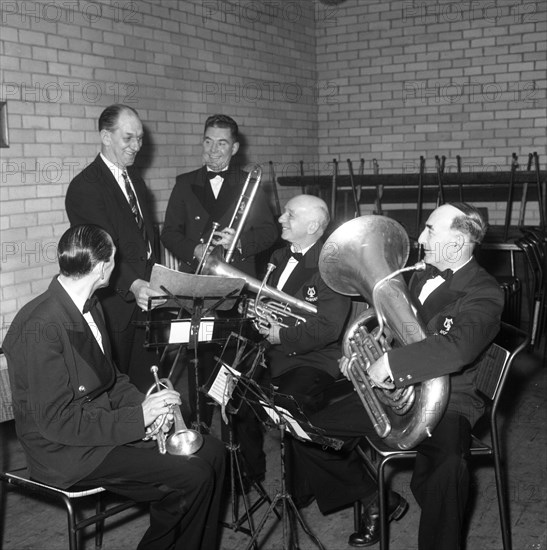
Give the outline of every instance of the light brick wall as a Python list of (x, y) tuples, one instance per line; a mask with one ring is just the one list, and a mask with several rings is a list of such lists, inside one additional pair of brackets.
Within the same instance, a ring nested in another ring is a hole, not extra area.
[[(342, 170), (347, 158), (366, 158), (366, 171), (370, 173), (372, 157), (378, 159), (382, 172), (416, 171), (419, 155), (425, 155), (432, 171), (434, 154), (447, 155), (447, 169), (453, 169), (456, 154), (462, 155), (464, 167), (508, 166), (512, 151), (525, 160), (529, 152), (538, 151), (544, 164), (546, 155), (545, 74), (546, 2), (521, 0), (457, 2), (348, 0), (335, 7), (313, 0), (163, 0), (75, 2), (71, 0), (1, 0), (0, 99), (8, 102), (10, 148), (0, 150), (1, 251), (0, 266), (2, 328), (7, 326), (20, 306), (43, 290), (56, 270), (55, 243), (68, 226), (63, 200), (69, 180), (98, 153), (97, 117), (105, 105), (125, 101), (140, 111), (147, 133), (138, 161), (153, 195), (157, 220), (161, 222), (175, 175), (200, 166), (200, 137), (205, 116), (222, 110), (239, 121), (244, 135), (245, 161), (263, 163), (266, 187), (269, 183), (269, 161), (273, 161), (277, 176), (298, 174), (302, 159), (305, 173), (329, 173), (331, 158), (338, 158)], [(282, 201), (298, 190), (281, 189)]]
[[(420, 155), (426, 156), (426, 171), (435, 171), (435, 155), (446, 156), (446, 171), (456, 171), (456, 154), (462, 156), (462, 171), (509, 170), (513, 151), (519, 156), (521, 168), (526, 166), (529, 153), (537, 151), (544, 170), (547, 152), (546, 74), (547, 66), (547, 3), (543, 0), (458, 1), (446, 0), (347, 0), (337, 6), (323, 7), (317, 18), (317, 56), (318, 80), (326, 92), (319, 104), (319, 170), (329, 174), (332, 158), (338, 158), (342, 173), (348, 173), (346, 159), (352, 158), (355, 170), (360, 158), (365, 158), (365, 173), (372, 173), (372, 159), (377, 158), (381, 172), (418, 172)], [(505, 203), (488, 205), (492, 222), (502, 222)], [(537, 202), (527, 208), (527, 223), (538, 223)], [(518, 202), (512, 210), (516, 217), (519, 207)]]
[(244, 137), (245, 163), (263, 163), (265, 188), (269, 187), (269, 160), (281, 175), (295, 169), (300, 158), (313, 163), (317, 153), (317, 122), (314, 3), (310, 0), (294, 2), (266, 1), (123, 1), (76, 2), (68, 0), (1, 0), (1, 100), (8, 102), (10, 148), (0, 149), (1, 250), (0, 267), (2, 330), (0, 341), (18, 308), (47, 287), (50, 279), (57, 271), (55, 245), (68, 225), (63, 203), (70, 179), (95, 157), (100, 147), (96, 120), (104, 107), (115, 102), (127, 103), (138, 110), (146, 129), (145, 143), (137, 161), (153, 194), (157, 222), (162, 220), (176, 174), (201, 166), (201, 136), (206, 116), (221, 111), (237, 119)]

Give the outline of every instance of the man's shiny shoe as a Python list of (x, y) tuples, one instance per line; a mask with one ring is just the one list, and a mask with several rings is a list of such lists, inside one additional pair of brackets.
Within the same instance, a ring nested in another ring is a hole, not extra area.
[[(379, 542), (380, 538), (380, 517), (377, 497), (363, 512), (359, 531), (358, 531), (349, 536), (348, 545), (356, 547), (365, 547), (373, 545)], [(390, 492), (388, 506), (388, 521), (397, 520), (401, 519), (405, 514), (408, 508), (408, 502), (400, 495), (394, 492)]]

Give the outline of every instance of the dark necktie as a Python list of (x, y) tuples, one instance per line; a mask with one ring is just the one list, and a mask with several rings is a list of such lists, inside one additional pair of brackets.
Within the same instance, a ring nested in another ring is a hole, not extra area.
[(298, 252), (295, 252), (291, 251), (290, 256), (295, 259), (295, 260), (299, 262), (303, 257), (303, 254)]
[(143, 218), (141, 216), (137, 201), (135, 194), (133, 191), (129, 178), (126, 171), (121, 172), (125, 183), (125, 187), (129, 203), (131, 209), (138, 227), (145, 241), (149, 248), (149, 242)]

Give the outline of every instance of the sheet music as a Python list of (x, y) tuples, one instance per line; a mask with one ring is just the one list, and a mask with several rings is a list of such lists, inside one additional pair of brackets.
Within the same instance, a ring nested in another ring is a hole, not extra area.
[[(150, 281), (150, 287), (161, 292), (162, 286), (174, 295), (180, 298), (179, 302), (189, 311), (193, 311), (193, 299), (198, 298), (204, 298), (204, 308), (210, 307), (221, 298), (235, 292), (234, 296), (238, 296), (246, 283), (245, 279), (220, 276), (190, 274), (170, 269), (160, 264), (155, 264), (152, 269)], [(216, 306), (220, 310), (227, 310), (234, 306), (236, 298), (231, 298)], [(173, 307), (173, 300), (168, 300), (159, 307)]]
[(281, 407), (276, 407), (276, 411), (261, 399), (260, 403), (263, 407), (268, 415), (276, 424), (280, 424), (280, 418), (277, 412), (278, 411), (282, 414), (284, 419), (287, 423), (294, 431), (297, 436), (303, 439), (311, 441), (311, 438), (308, 434), (294, 418), (291, 413), (287, 410)]
[(238, 378), (241, 374), (222, 361), (217, 375), (207, 393), (211, 398), (224, 407), (228, 402), (231, 399), (234, 388), (237, 383)]

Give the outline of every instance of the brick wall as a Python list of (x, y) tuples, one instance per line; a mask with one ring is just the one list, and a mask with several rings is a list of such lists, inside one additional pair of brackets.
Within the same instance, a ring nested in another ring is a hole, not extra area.
[[(200, 166), (200, 137), (205, 116), (219, 110), (238, 119), (244, 134), (245, 162), (262, 162), (268, 187), (270, 160), (278, 176), (299, 173), (301, 160), (305, 173), (329, 173), (329, 161), (365, 158), (368, 173), (374, 157), (384, 172), (416, 171), (418, 157), (425, 154), (431, 171), (435, 154), (448, 156), (447, 169), (453, 169), (456, 153), (462, 156), (464, 169), (508, 168), (512, 151), (522, 159), (537, 150), (544, 164), (546, 152), (545, 54), (546, 2), (519, 0), (457, 2), (346, 0), (339, 5), (315, 0), (165, 0), (75, 2), (71, 0), (1, 0), (0, 100), (8, 102), (10, 148), (0, 149), (1, 246), (0, 271), (2, 327), (6, 327), (19, 307), (43, 290), (56, 270), (55, 244), (67, 225), (63, 196), (71, 178), (98, 153), (97, 117), (105, 105), (120, 101), (137, 108), (148, 132), (138, 162), (154, 195), (157, 220), (161, 221), (176, 174)], [(281, 201), (298, 190), (281, 189)]]
[[(446, 156), (446, 170), (456, 171), (456, 155), (462, 155), (462, 171), (509, 170), (513, 151), (518, 155), (521, 167), (526, 166), (529, 153), (537, 151), (545, 169), (547, 137), (546, 91), (547, 3), (541, 0), (460, 1), (446, 0), (370, 0), (366, 2), (347, 0), (336, 6), (324, 7), (317, 16), (317, 56), (318, 78), (324, 92), (319, 103), (319, 170), (328, 174), (333, 157), (340, 161), (340, 169), (348, 173), (346, 159), (351, 158), (356, 169), (360, 158), (365, 158), (365, 173), (372, 173), (372, 159), (377, 158), (381, 172), (418, 172), (420, 155), (426, 156), (426, 170), (435, 171), (435, 155)], [(502, 222), (505, 203), (488, 205), (492, 222)], [(538, 223), (537, 202), (527, 207), (527, 223)], [(518, 202), (513, 210), (515, 217), (519, 207)]]
[(147, 135), (137, 161), (154, 196), (157, 221), (162, 221), (166, 205), (176, 174), (201, 166), (201, 137), (206, 116), (218, 111), (232, 115), (240, 124), (244, 140), (242, 162), (264, 164), (264, 185), (269, 186), (269, 160), (280, 173), (296, 169), (299, 159), (315, 160), (317, 148), (317, 104), (315, 100), (315, 35), (313, 2), (245, 1), (124, 1), (75, 2), (70, 0), (1, 0), (1, 100), (8, 104), (10, 147), (1, 149), (1, 286), (2, 340), (9, 321), (23, 304), (43, 290), (57, 271), (55, 249), (58, 239), (68, 226), (63, 200), (69, 181), (98, 153), (100, 143), (95, 121), (104, 107), (115, 102), (124, 102), (139, 110)]

